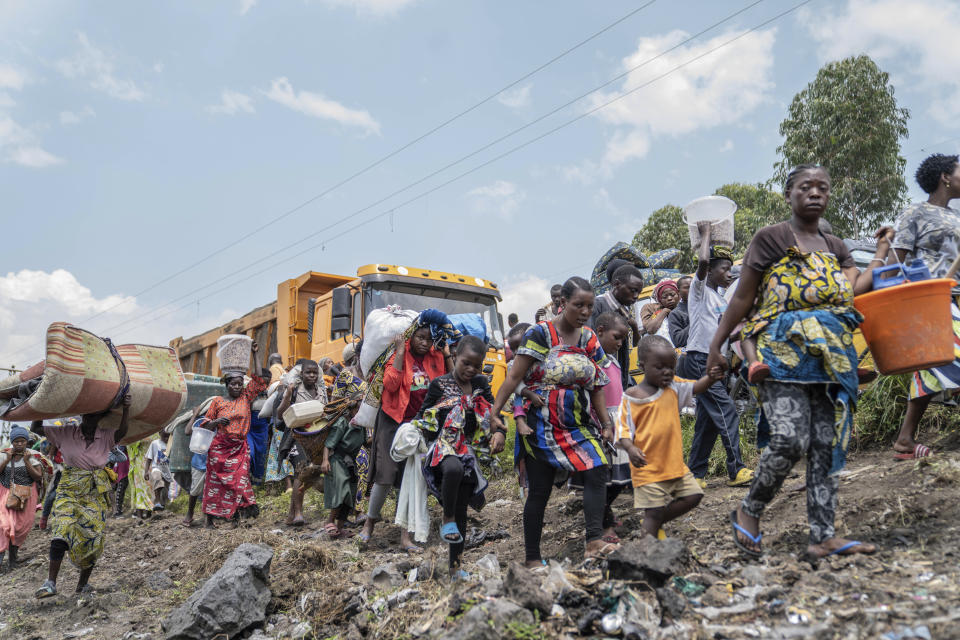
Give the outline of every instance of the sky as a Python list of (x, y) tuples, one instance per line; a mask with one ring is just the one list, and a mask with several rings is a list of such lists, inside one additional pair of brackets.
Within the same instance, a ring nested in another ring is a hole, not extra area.
[[(309, 270), (350, 275), (366, 263), (390, 263), (464, 273), (499, 283), (505, 297), (500, 311), (528, 315), (547, 300), (549, 286), (572, 275), (588, 275), (597, 259), (617, 241), (629, 242), (651, 212), (668, 203), (682, 205), (729, 182), (762, 183), (770, 178), (788, 104), (825, 62), (866, 52), (891, 76), (899, 104), (911, 110), (910, 137), (902, 145), (912, 200), (922, 196), (910, 176), (930, 152), (956, 153), (960, 144), (960, 78), (949, 70), (960, 52), (960, 4), (949, 0), (811, 0), (798, 10), (757, 28), (801, 0), (676, 1), (336, 0), (216, 0), (155, 3), (0, 0), (0, 367), (28, 365), (42, 358), (44, 328), (62, 319), (119, 342), (165, 344), (174, 337), (195, 335), (275, 299), (277, 284)], [(749, 5), (754, 5), (703, 34), (690, 38)]]

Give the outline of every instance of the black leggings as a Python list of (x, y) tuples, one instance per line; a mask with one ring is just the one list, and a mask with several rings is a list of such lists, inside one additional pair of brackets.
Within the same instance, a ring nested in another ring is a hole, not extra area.
[[(464, 469), (461, 459), (451, 455), (444, 458), (440, 463), (441, 483), (441, 499), (443, 511), (445, 518), (453, 517), (461, 534), (465, 539), (466, 533), (466, 519), (467, 509), (476, 484), (472, 479), (464, 481)], [(459, 567), (460, 561), (464, 548), (464, 541), (449, 545), (449, 567), (453, 569)]]
[(603, 518), (603, 528), (605, 529), (613, 527), (616, 521), (616, 517), (612, 509), (612, 504), (621, 493), (626, 485), (611, 484), (606, 485), (606, 500)]
[[(540, 544), (546, 506), (552, 491), (556, 469), (548, 463), (536, 459), (530, 456), (525, 456), (525, 465), (528, 480), (529, 490), (523, 513), (525, 553), (527, 562), (541, 561)], [(602, 537), (604, 514), (607, 505), (606, 484), (610, 469), (605, 464), (582, 473), (584, 488), (583, 494), (584, 516), (586, 528), (586, 539), (588, 543)]]

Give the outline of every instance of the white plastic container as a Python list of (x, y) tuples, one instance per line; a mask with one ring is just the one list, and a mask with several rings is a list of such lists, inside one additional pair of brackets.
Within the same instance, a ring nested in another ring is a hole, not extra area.
[(312, 422), (323, 415), (325, 405), (322, 401), (316, 400), (311, 400), (290, 405), (284, 412), (282, 417), (286, 427), (291, 428), (298, 427)]
[(706, 221), (711, 223), (711, 244), (725, 246), (732, 249), (734, 245), (734, 215), (737, 209), (736, 203), (727, 197), (714, 195), (699, 198), (691, 202), (684, 207), (684, 220), (688, 225), (692, 249), (697, 250), (700, 246), (700, 237), (697, 225), (698, 222)]
[(240, 334), (228, 334), (218, 338), (217, 343), (218, 345), (217, 356), (220, 362), (220, 366), (221, 370), (246, 371), (250, 365), (251, 357), (251, 351), (253, 340), (248, 336)]
[(207, 453), (215, 433), (214, 431), (200, 427), (194, 427), (190, 438), (189, 449), (192, 453), (199, 454), (205, 454)]

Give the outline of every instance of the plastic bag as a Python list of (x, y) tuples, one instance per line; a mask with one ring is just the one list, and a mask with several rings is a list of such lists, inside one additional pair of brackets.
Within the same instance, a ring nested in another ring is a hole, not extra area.
[(368, 376), (370, 368), (380, 355), (389, 347), (396, 336), (409, 328), (411, 324), (417, 320), (419, 315), (416, 311), (403, 310), (396, 306), (392, 306), (382, 309), (376, 309), (370, 312), (364, 324), (364, 340), (359, 363), (362, 371), (362, 376)]
[(470, 335), (479, 338), (485, 342), (488, 342), (488, 337), (486, 324), (480, 314), (471, 313), (452, 315), (448, 316), (450, 323), (464, 335)]
[(258, 414), (260, 418), (273, 418), (274, 410), (279, 404), (282, 395), (276, 387), (273, 393), (271, 393), (263, 405), (260, 409)]

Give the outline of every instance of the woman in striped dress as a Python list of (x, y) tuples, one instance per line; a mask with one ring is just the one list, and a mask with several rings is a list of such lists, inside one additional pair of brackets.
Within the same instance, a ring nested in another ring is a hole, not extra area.
[[(500, 414), (510, 395), (522, 381), (546, 402), (541, 408), (526, 408), (528, 429), (522, 432), (518, 429), (515, 450), (516, 461), (524, 463), (529, 484), (529, 493), (524, 509), (524, 533), (527, 565), (533, 567), (543, 565), (540, 546), (545, 508), (553, 487), (556, 471), (581, 472), (584, 485), (584, 512), (586, 528), (585, 556), (596, 557), (613, 551), (617, 545), (603, 541), (603, 517), (606, 500), (606, 482), (609, 471), (607, 447), (601, 440), (612, 440), (612, 422), (607, 412), (603, 390), (608, 380), (602, 368), (604, 353), (594, 332), (586, 326), (594, 307), (594, 291), (584, 278), (573, 277), (562, 286), (562, 313), (553, 321), (540, 323), (527, 331), (504, 383), (500, 389), (491, 413), (497, 429)], [(590, 414), (593, 405), (600, 409), (595, 413), (602, 425), (599, 429)]]

